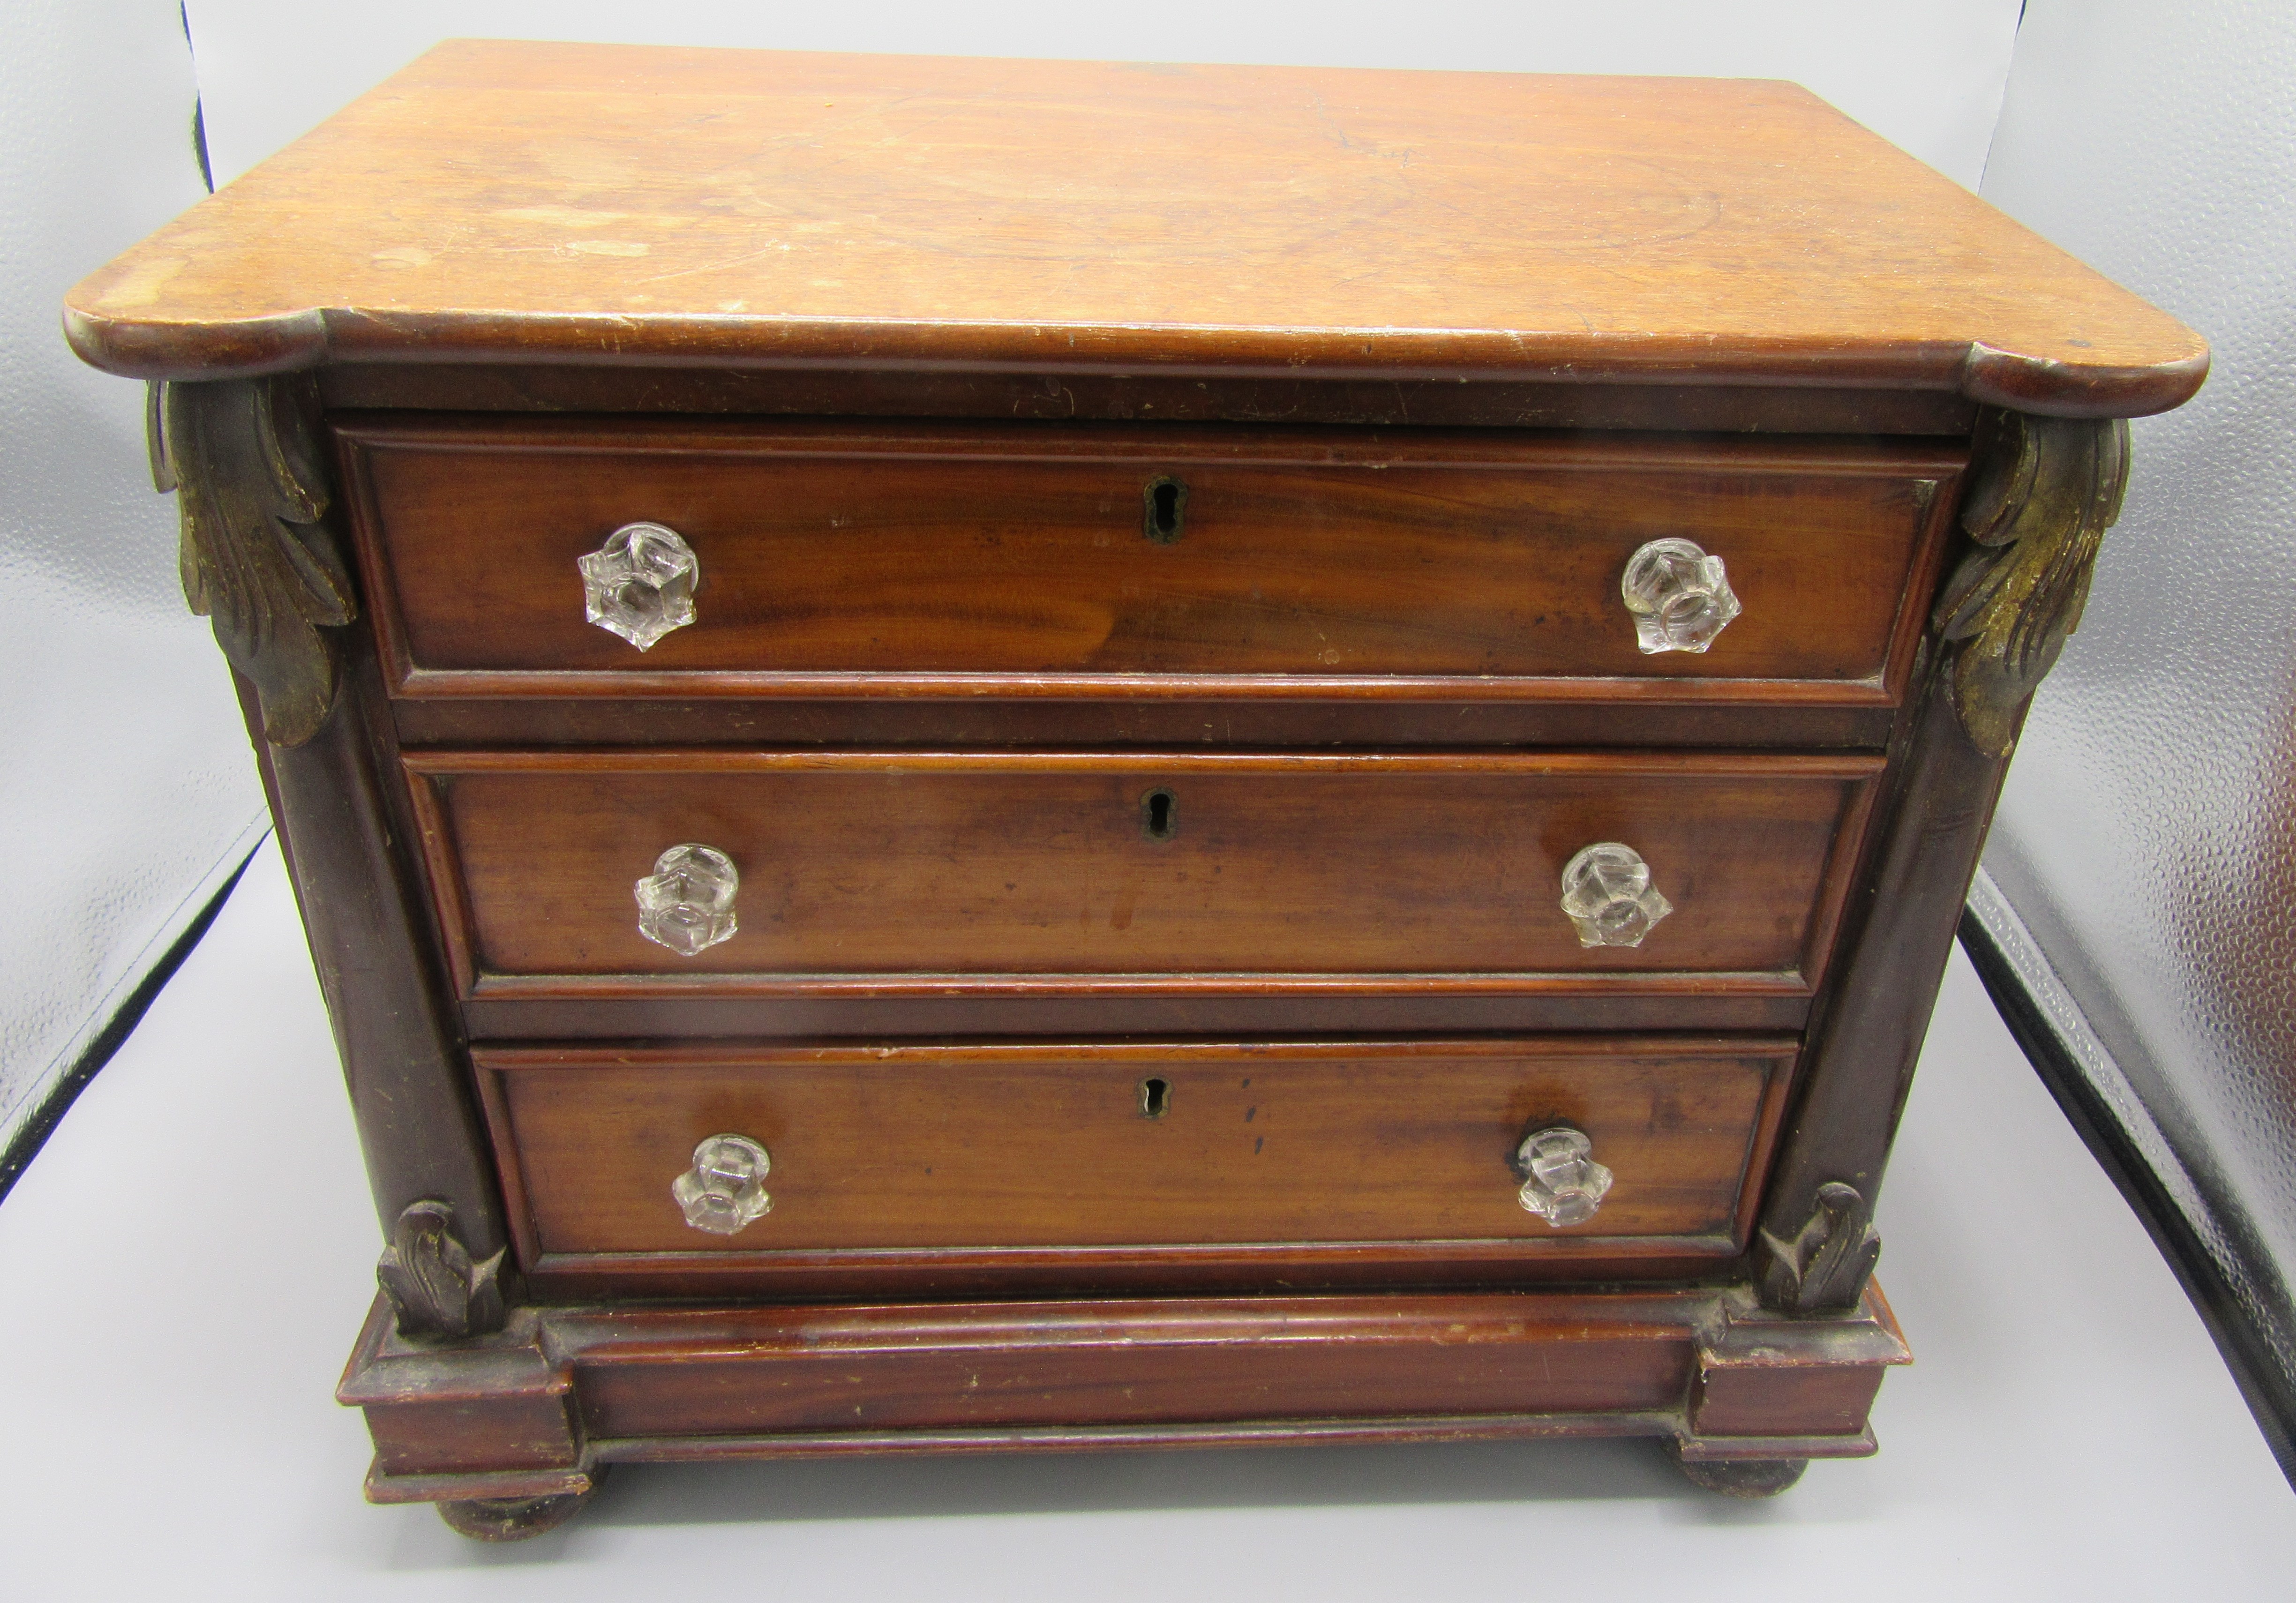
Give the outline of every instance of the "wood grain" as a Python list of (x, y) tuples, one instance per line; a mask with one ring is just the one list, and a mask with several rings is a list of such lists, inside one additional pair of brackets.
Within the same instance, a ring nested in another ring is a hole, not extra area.
[[(791, 975), (1189, 976), (1303, 974), (1347, 977), (1652, 974), (1770, 976), (1792, 987), (1820, 969), (1878, 757), (1480, 753), (1403, 755), (706, 753), (430, 753), (409, 755), (433, 879), (465, 985), (477, 976), (713, 977)], [(639, 936), (631, 887), (666, 847), (693, 840), (729, 854), (742, 874), (738, 934), (690, 959)], [(1562, 865), (1584, 845), (1621, 839), (1642, 852), (1677, 912), (1638, 947), (1583, 948), (1557, 904)], [(1143, 797), (1160, 789), (1174, 797), (1174, 835), (1152, 839), (1142, 827)]]
[[(1509, 1241), (1534, 1255), (1568, 1241), (1580, 1263), (1628, 1237), (1710, 1238), (1708, 1251), (1736, 1251), (1766, 1109), (1798, 1050), (1793, 1041), (1628, 1038), (1621, 1040), (1299, 1046), (493, 1050), (479, 1054), (480, 1070), (501, 1076), (488, 1104), (506, 1183), (523, 1202), (520, 1239), (527, 1264), (551, 1253), (677, 1253), (769, 1261), (790, 1250), (1098, 1246), (1167, 1243)], [(771, 1151), (773, 1210), (736, 1236), (717, 1238), (687, 1227), (668, 1189), (701, 1139), (718, 1133), (742, 1133)], [(1509, 1157), (1527, 1129), (1562, 1122), (1587, 1132), (1618, 1180), (1593, 1222), (1557, 1230), (1520, 1206)], [(1142, 1085), (1152, 1078), (1162, 1091), (1160, 1116), (1144, 1114)]]
[(1980, 400), (2072, 415), (2130, 415), (2178, 405), (2206, 372), (2201, 339), (1796, 87), (1784, 83), (844, 56), (460, 41), (447, 44), (84, 282), (67, 299), (67, 331), (84, 358), (134, 377), (209, 378), (345, 361), (578, 359), (598, 362), (932, 367), (1745, 381), (1956, 390)]
[[(1429, 693), (1414, 678), (1470, 678), (1449, 694), (1858, 702), (1888, 699), (1911, 650), (1963, 453), (1935, 445), (1464, 433), (1016, 425), (496, 422), (365, 417), (335, 420), (379, 631), (403, 695), (868, 693), (891, 674), (904, 692), (1174, 695), (1224, 675), (1248, 678), (1232, 693)], [(692, 544), (702, 566), (696, 620), (644, 651), (586, 621), (577, 559), (634, 520), (668, 524)], [(1618, 580), (1638, 545), (1685, 536), (1723, 559), (1745, 609), (1707, 652), (1640, 652)], [(1169, 544), (1144, 537), (1143, 487), (1165, 477), (1186, 486), (1185, 524)]]

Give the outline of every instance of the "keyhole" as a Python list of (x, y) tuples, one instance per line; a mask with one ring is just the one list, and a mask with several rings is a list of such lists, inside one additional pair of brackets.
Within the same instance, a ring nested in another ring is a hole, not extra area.
[(1150, 838), (1168, 841), (1177, 834), (1176, 798), (1170, 789), (1160, 788), (1147, 793), (1142, 799), (1144, 830)]
[(1176, 543), (1181, 535), (1188, 489), (1183, 481), (1171, 476), (1160, 476), (1148, 481), (1144, 490), (1144, 532), (1148, 539), (1158, 544)]
[(1153, 1119), (1160, 1119), (1169, 1110), (1170, 1089), (1167, 1081), (1158, 1076), (1142, 1080), (1139, 1089), (1139, 1100), (1142, 1116)]

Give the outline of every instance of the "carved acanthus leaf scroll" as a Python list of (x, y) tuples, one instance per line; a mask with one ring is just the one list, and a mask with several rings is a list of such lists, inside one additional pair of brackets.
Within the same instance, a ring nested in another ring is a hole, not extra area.
[(1766, 1231), (1761, 1233), (1764, 1262), (1760, 1291), (1764, 1304), (1786, 1313), (1803, 1314), (1855, 1307), (1875, 1265), (1882, 1247), (1878, 1232), (1870, 1221), (1870, 1206), (1856, 1188), (1836, 1181), (1818, 1187), (1814, 1211), (1790, 1241)]
[(1961, 722), (1975, 746), (1990, 757), (2006, 757), (2013, 745), (2020, 714), (2079, 621), (2103, 535), (2120, 514), (2128, 478), (2129, 446), (2126, 421), (2046, 418), (1990, 410), (1980, 420), (1972, 482), (1962, 510), (1963, 528), (1979, 544), (1951, 577), (1937, 609), (1935, 624), (1952, 649), (1951, 698)]
[(324, 630), (349, 624), (357, 610), (350, 585), (320, 521), (329, 503), (316, 439), (316, 393), (305, 377), (167, 384), (154, 479), (176, 485), (181, 518), (180, 577), (193, 612), (210, 617), (217, 640), (233, 666), (257, 688), (266, 739), (278, 745), (300, 745), (318, 731), (333, 704), (339, 673), (338, 645)]
[(378, 1280), (396, 1311), (400, 1336), (462, 1337), (501, 1329), (506, 1315), (498, 1278), (504, 1254), (501, 1249), (485, 1261), (474, 1261), (454, 1231), (453, 1207), (443, 1201), (427, 1199), (410, 1205), (399, 1216), (390, 1246), (383, 1251), (377, 1267)]

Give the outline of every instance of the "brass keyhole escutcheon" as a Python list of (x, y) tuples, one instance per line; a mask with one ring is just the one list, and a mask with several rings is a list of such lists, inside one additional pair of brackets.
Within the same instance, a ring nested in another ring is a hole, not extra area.
[(1144, 487), (1144, 534), (1151, 542), (1168, 544), (1177, 541), (1183, 529), (1188, 491), (1185, 481), (1168, 475), (1160, 475), (1150, 479)]
[(1161, 841), (1174, 838), (1177, 830), (1176, 797), (1169, 789), (1160, 787), (1146, 793), (1141, 799), (1142, 828), (1149, 838)]

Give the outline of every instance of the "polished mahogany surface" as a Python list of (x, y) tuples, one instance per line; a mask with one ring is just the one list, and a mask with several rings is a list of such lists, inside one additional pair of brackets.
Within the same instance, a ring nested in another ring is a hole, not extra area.
[[(1229, 429), (1037, 424), (671, 423), (371, 415), (335, 421), (396, 681), (404, 695), (862, 693), (887, 674), (901, 691), (1171, 693), (1190, 680), (1234, 696), (1310, 689), (1535, 698), (1864, 704), (1893, 699), (1921, 624), (1921, 601), (1964, 453), (1951, 442), (1732, 439), (1505, 430)], [(642, 520), (674, 528), (701, 561), (696, 621), (641, 650), (586, 621), (577, 560), (620, 526)], [(1706, 652), (1643, 653), (1618, 577), (1644, 542), (1685, 536), (1723, 559), (1745, 611)], [(1151, 529), (1160, 485), (1170, 526)], [(1509, 682), (1427, 686), (1425, 678)]]
[[(695, 1253), (767, 1260), (794, 1249), (1054, 1247), (1165, 1243), (1511, 1241), (1523, 1255), (1552, 1255), (1561, 1242), (1583, 1264), (1594, 1243), (1618, 1237), (1703, 1238), (1706, 1251), (1733, 1252), (1742, 1242), (1752, 1161), (1796, 1049), (1791, 1039), (1562, 1038), (1542, 1041), (1286, 1045), (483, 1050), (479, 1067), (499, 1076), (500, 1148), (522, 1191), (535, 1253)], [(668, 1188), (701, 1139), (737, 1130), (770, 1150), (772, 1211), (734, 1236), (708, 1237), (689, 1229)], [(1558, 1229), (1521, 1206), (1512, 1156), (1526, 1132), (1561, 1122), (1584, 1132), (1619, 1179), (1592, 1221)]]
[[(676, 979), (788, 974), (1354, 975), (1672, 974), (1684, 992), (1709, 988), (1721, 974), (1768, 977), (1773, 988), (1803, 992), (1820, 966), (1880, 757), (1858, 755), (1386, 754), (436, 753), (409, 757), (432, 866), (465, 974), (562, 977), (658, 975)], [(689, 957), (640, 935), (632, 888), (664, 850), (690, 841), (728, 855), (742, 876), (736, 934)], [(1562, 869), (1583, 846), (1615, 839), (1636, 847), (1676, 910), (1638, 945), (1584, 946), (1559, 904)]]

